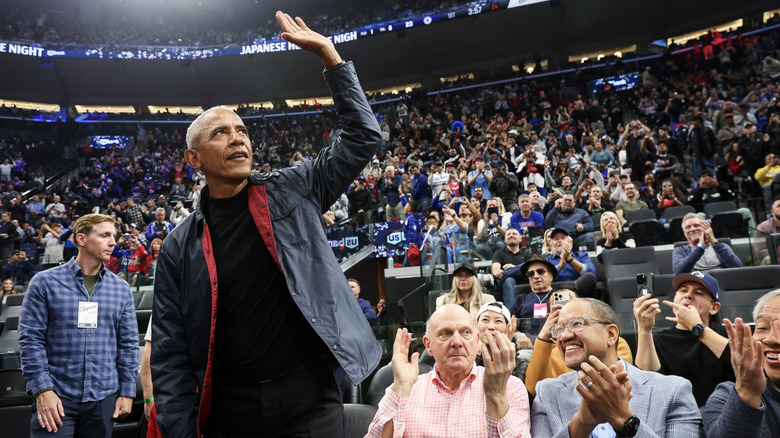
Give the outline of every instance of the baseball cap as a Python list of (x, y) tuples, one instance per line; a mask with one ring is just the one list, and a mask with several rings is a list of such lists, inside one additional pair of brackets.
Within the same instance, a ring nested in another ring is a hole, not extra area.
[(365, 176), (361, 175), (360, 174), (357, 178), (358, 181), (365, 181)]
[(562, 233), (566, 235), (567, 236), (569, 236), (569, 234), (565, 229), (561, 228), (554, 228), (550, 235), (550, 238), (552, 238), (555, 234), (560, 233)]
[(463, 270), (467, 270), (473, 274), (471, 275), (477, 275), (477, 271), (473, 264), (469, 262), (463, 262), (455, 265), (453, 272), (453, 275), (456, 275), (459, 271)]
[(692, 271), (694, 272), (680, 274), (674, 277), (672, 281), (673, 288), (676, 290), (684, 283), (689, 282), (697, 283), (705, 287), (713, 297), (716, 302), (719, 302), (719, 296), (720, 290), (718, 281), (710, 275), (701, 271)]
[(478, 312), (477, 321), (485, 311), (493, 311), (502, 315), (503, 315), (508, 324), (511, 320), (511, 315), (509, 310), (502, 302), (493, 302), (487, 303), (481, 306)]

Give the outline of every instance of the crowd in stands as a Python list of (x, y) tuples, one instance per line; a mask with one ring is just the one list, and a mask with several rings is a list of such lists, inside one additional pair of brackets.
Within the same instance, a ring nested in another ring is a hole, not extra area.
[[(255, 4), (250, 7), (245, 5), (227, 6), (221, 13), (226, 19), (222, 25), (215, 24), (215, 20), (208, 20), (206, 24), (181, 23), (175, 17), (166, 22), (162, 17), (152, 22), (141, 22), (125, 17), (85, 23), (35, 10), (35, 6), (29, 6), (33, 13), (21, 12), (17, 15), (9, 14), (0, 19), (0, 39), (18, 41), (23, 40), (46, 43), (48, 47), (79, 48), (126, 49), (133, 46), (156, 47), (227, 47), (254, 44), (267, 40), (279, 40), (279, 30), (273, 18), (276, 10)], [(342, 7), (335, 14), (330, 5), (307, 4), (307, 23), (312, 28), (319, 29), (323, 35), (335, 35), (374, 23), (397, 21), (429, 14), (446, 12), (467, 2), (427, 0), (422, 1), (394, 0), (395, 1), (358, 2)]]

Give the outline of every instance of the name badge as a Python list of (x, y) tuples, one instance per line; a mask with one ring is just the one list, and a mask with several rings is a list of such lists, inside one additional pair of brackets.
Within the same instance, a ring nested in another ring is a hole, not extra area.
[(98, 302), (79, 302), (78, 318), (77, 327), (80, 328), (97, 328), (98, 314)]
[(545, 303), (534, 303), (533, 318), (546, 318), (547, 316), (547, 304)]

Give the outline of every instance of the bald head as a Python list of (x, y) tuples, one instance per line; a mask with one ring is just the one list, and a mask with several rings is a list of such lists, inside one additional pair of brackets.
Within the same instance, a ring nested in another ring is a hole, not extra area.
[(225, 111), (233, 113), (235, 112), (223, 106), (216, 106), (211, 108), (210, 108), (196, 118), (189, 126), (186, 133), (186, 143), (188, 149), (196, 149), (198, 145), (198, 136), (203, 129), (204, 129), (209, 118), (214, 113), (220, 111)]
[(475, 329), (476, 327), (475, 320), (467, 310), (461, 306), (456, 304), (446, 304), (436, 309), (426, 324), (426, 335), (430, 335), (431, 333), (435, 333), (438, 326), (443, 320), (466, 318)]

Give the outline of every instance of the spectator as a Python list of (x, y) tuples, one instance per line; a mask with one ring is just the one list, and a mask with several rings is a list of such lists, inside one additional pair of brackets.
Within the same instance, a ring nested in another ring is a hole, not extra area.
[(125, 217), (125, 222), (132, 224), (143, 224), (143, 213), (141, 209), (135, 202), (133, 198), (128, 198), (126, 202)]
[(576, 281), (578, 290), (580, 294), (588, 297), (595, 297), (596, 293), (596, 285), (595, 268), (587, 252), (583, 251), (578, 251), (573, 249), (573, 241), (566, 230), (561, 228), (555, 228), (550, 235), (550, 244), (551, 254), (546, 257), (546, 260), (556, 266), (558, 272), (556, 276), (556, 281)]
[(634, 182), (629, 182), (622, 186), (627, 200), (618, 202), (615, 206), (615, 213), (620, 220), (621, 226), (627, 222), (625, 212), (644, 210), (649, 210), (647, 203), (638, 198), (636, 186)]
[(533, 226), (544, 227), (544, 217), (540, 212), (532, 210), (532, 205), (531, 196), (527, 194), (523, 194), (518, 197), (518, 202), (519, 210), (511, 216), (509, 226), (516, 229), (522, 233), (527, 233), (527, 227)]
[(361, 289), (360, 283), (355, 278), (349, 278), (347, 280), (354, 295), (363, 313), (363, 314), (370, 324), (375, 324), (377, 320), (377, 316), (376, 312), (372, 307), (369, 301), (361, 298), (359, 296)]
[(475, 251), (486, 257), (490, 257), (495, 251), (503, 247), (503, 241), (510, 222), (510, 214), (503, 211), (503, 204), (500, 197), (495, 197), (486, 201), (485, 211), (477, 225), (476, 246)]
[(403, 220), (405, 216), (399, 195), (398, 190), (401, 186), (403, 182), (401, 175), (396, 175), (394, 166), (390, 165), (386, 167), (383, 181), (380, 185), (380, 191), (385, 195), (386, 207), (385, 209), (387, 222), (393, 219), (399, 219)]
[[(744, 131), (744, 135), (739, 139), (737, 151), (737, 163), (744, 165), (745, 170), (749, 176), (753, 176), (765, 163), (766, 156), (769, 152), (769, 134), (763, 134), (763, 140), (756, 135), (757, 126), (750, 124), (746, 124)], [(758, 189), (754, 183), (748, 192), (752, 196), (758, 195)]]
[(166, 220), (166, 212), (164, 208), (160, 207), (155, 210), (155, 221), (149, 224), (144, 235), (149, 242), (155, 238), (165, 239), (170, 232), (173, 231), (174, 226)]
[(767, 208), (771, 208), (772, 190), (772, 184), (776, 175), (780, 174), (780, 157), (773, 154), (767, 154), (765, 158), (765, 166), (760, 168), (755, 172), (754, 177), (761, 187), (763, 193)]
[[(436, 361), (435, 369), (419, 377), (418, 353), (413, 353), (408, 360), (411, 336), (406, 329), (398, 329), (393, 349), (393, 384), (386, 390), (366, 436), (372, 438), (387, 436), (407, 436), (414, 437), (446, 435), (456, 436), (493, 436), (504, 435), (514, 437), (530, 437), (529, 411), (527, 395), (521, 381), (510, 374), (515, 367), (515, 347), (505, 334), (497, 332), (490, 333), (490, 343), (481, 344), (473, 316), (458, 306), (449, 304), (435, 311), (428, 322), (423, 342), (428, 352)], [(485, 368), (473, 365), (480, 347), (494, 359), (484, 361)], [(457, 430), (453, 429), (455, 418), (469, 420), (458, 422)]]
[(437, 161), (432, 167), (433, 172), (431, 174), (428, 180), (432, 196), (436, 197), (440, 192), (442, 188), (448, 184), (449, 178), (448, 174), (444, 172), (444, 170), (441, 162)]
[(347, 195), (349, 199), (349, 213), (359, 225), (364, 225), (372, 222), (372, 216), (376, 201), (371, 193), (367, 188), (365, 176), (361, 175), (357, 177), (357, 182), (353, 187), (349, 189)]
[(0, 215), (0, 262), (8, 260), (15, 245), (17, 237), (17, 228), (11, 219), (10, 212), (3, 212)]
[(25, 251), (19, 250), (14, 250), (11, 255), (7, 263), (3, 266), (2, 273), (2, 278), (9, 278), (13, 280), (15, 284), (26, 285), (33, 275), (34, 265), (27, 257)]
[[(44, 271), (34, 278), (26, 294), (19, 320), (19, 345), (24, 376), (28, 383), (28, 392), (36, 397), (36, 411), (30, 424), (32, 437), (50, 436), (52, 432), (65, 436), (111, 436), (114, 420), (130, 413), (136, 392), (136, 378), (138, 367), (138, 333), (132, 294), (128, 285), (106, 270), (105, 265), (115, 244), (113, 218), (103, 215), (85, 215), (73, 227), (79, 249), (78, 256), (67, 264)], [(86, 292), (94, 313), (84, 309)], [(88, 337), (94, 337), (93, 341), (84, 341)]]
[(490, 182), (488, 187), (493, 196), (501, 198), (508, 212), (513, 213), (517, 210), (518, 206), (517, 204), (519, 183), (516, 173), (506, 171), (505, 163), (498, 163), (495, 167), (495, 176)]
[(563, 195), (562, 200), (562, 206), (551, 209), (545, 218), (544, 225), (546, 229), (559, 228), (565, 230), (568, 235), (572, 237), (574, 244), (578, 248), (587, 248), (587, 250), (594, 250), (593, 230), (594, 226), (587, 212), (574, 206), (574, 194), (568, 193)]
[(483, 156), (479, 155), (475, 158), (475, 170), (470, 171), (468, 174), (468, 185), (471, 196), (475, 196), (475, 190), (479, 188), (482, 189), (483, 194), (482, 199), (488, 199), (492, 197), (492, 195), (488, 187), (493, 177), (493, 173), (490, 169), (486, 168), (485, 162)]
[[(709, 171), (706, 170), (701, 172), (699, 179), (699, 187), (692, 192), (688, 199), (688, 204), (694, 207), (697, 212), (703, 212), (705, 204), (724, 201), (731, 201), (735, 199), (733, 193), (729, 190), (720, 186), (718, 182)], [(749, 209), (745, 208), (739, 208), (735, 211), (740, 213), (747, 222), (750, 229), (755, 228), (755, 221)], [(699, 213), (702, 218), (704, 213)]]
[(151, 262), (149, 255), (144, 245), (139, 242), (137, 238), (131, 234), (124, 234), (118, 241), (116, 247), (120, 253), (121, 257), (123, 257), (127, 260), (126, 273), (121, 271), (118, 275), (129, 283), (132, 288), (138, 285), (145, 285)]
[(59, 195), (54, 195), (52, 200), (45, 208), (45, 214), (49, 220), (57, 220), (61, 217), (62, 213), (66, 212), (65, 206), (61, 203), (61, 199)]
[[(550, 314), (536, 339), (533, 348), (533, 352), (530, 358), (524, 380), (527, 389), (532, 396), (536, 396), (536, 386), (538, 382), (547, 378), (555, 378), (573, 370), (567, 367), (560, 352), (556, 347), (556, 343), (551, 334), (551, 329), (557, 324), (560, 311), (568, 301), (552, 305)], [(620, 336), (617, 349), (618, 357), (633, 365), (633, 355), (627, 342)], [(552, 292), (568, 293), (572, 299), (578, 298), (577, 293), (571, 289), (559, 288)]]
[[(780, 195), (774, 198), (770, 210), (770, 217), (765, 221), (758, 225), (754, 234), (754, 248), (756, 252), (756, 256), (760, 259), (762, 265), (770, 263), (769, 256), (769, 252), (767, 248), (766, 239), (770, 235), (780, 233)], [(777, 240), (773, 240), (774, 243), (780, 245)]]
[(411, 173), (413, 176), (413, 183), (412, 198), (417, 202), (417, 209), (413, 212), (423, 213), (428, 210), (431, 204), (431, 196), (427, 178), (423, 172), (421, 172), (419, 166), (411, 166)]
[(720, 382), (735, 380), (731, 364), (731, 356), (727, 346), (728, 342), (725, 331), (715, 318), (721, 306), (719, 302), (719, 285), (715, 278), (701, 271), (675, 275), (672, 284), (675, 290), (674, 302), (664, 301), (663, 304), (672, 308), (674, 316), (669, 318), (676, 326), (654, 331), (656, 315), (661, 312), (659, 299), (646, 295), (637, 298), (634, 304), (634, 314), (638, 327), (636, 364), (640, 369), (684, 377), (692, 382), (694, 396), (698, 405), (703, 406), (709, 396)]
[(707, 271), (712, 269), (721, 268), (742, 267), (742, 262), (734, 253), (729, 245), (719, 242), (714, 236), (710, 224), (693, 213), (687, 213), (682, 220), (683, 232), (689, 244), (673, 248), (673, 268), (675, 274), (679, 274), (692, 271)]
[(453, 271), (453, 280), (450, 292), (440, 295), (436, 300), (436, 307), (437, 309), (447, 304), (457, 304), (461, 306), (471, 313), (475, 319), (481, 306), (487, 303), (496, 301), (492, 294), (484, 293), (478, 277), (476, 268), (469, 262), (463, 262), (456, 265)]
[[(523, 381), (530, 356), (530, 351), (532, 345), (528, 337), (516, 330), (517, 319), (511, 316), (509, 309), (502, 302), (492, 302), (482, 306), (479, 311), (476, 320), (476, 324), (479, 334), (481, 343), (489, 346), (491, 338), (491, 334), (495, 335), (502, 334), (513, 340), (518, 352), (516, 356), (515, 365), (512, 375)], [(481, 352), (477, 356), (475, 362), (477, 366), (484, 366), (484, 359)]]
[(7, 295), (17, 294), (18, 292), (16, 291), (14, 279), (8, 278), (4, 280), (3, 279), (2, 286), (2, 294), (1, 294), (3, 297)]
[(584, 298), (568, 302), (559, 313), (558, 322), (551, 330), (566, 367), (576, 370), (553, 379), (547, 379), (538, 383), (532, 410), (532, 436), (568, 436), (575, 437), (600, 436), (602, 432), (607, 436), (637, 436), (700, 437), (704, 435), (704, 426), (690, 389), (690, 382), (684, 379), (647, 372), (628, 364), (617, 356), (620, 331), (619, 318), (607, 304), (597, 300)]
[(34, 195), (30, 200), (27, 207), (28, 211), (28, 217), (33, 224), (37, 226), (38, 221), (44, 216), (45, 212), (45, 208), (38, 195)]
[(625, 248), (633, 248), (636, 246), (634, 236), (629, 233), (623, 232), (618, 216), (611, 212), (606, 212), (601, 215), (600, 225), (602, 236), (596, 243), (596, 251), (599, 261), (602, 262), (601, 253), (606, 250)]
[(658, 153), (654, 165), (654, 174), (657, 180), (664, 180), (672, 177), (672, 173), (682, 171), (682, 166), (675, 155), (669, 153), (667, 143), (659, 143), (658, 148)]
[(626, 139), (626, 144), (625, 148), (627, 156), (627, 164), (630, 168), (632, 178), (638, 180), (649, 171), (653, 169), (653, 164), (657, 158), (657, 153), (652, 130), (639, 121), (633, 121), (620, 140)]
[(724, 382), (719, 384), (708, 400), (702, 412), (707, 428), (707, 436), (714, 438), (742, 436), (748, 437), (773, 436), (780, 430), (780, 372), (776, 359), (780, 349), (780, 290), (773, 290), (758, 299), (753, 311), (753, 318), (755, 322), (755, 332), (751, 335), (751, 327), (744, 323), (741, 318), (737, 318), (733, 324), (728, 319), (724, 320), (729, 339), (729, 347), (737, 382)]
[(595, 185), (591, 187), (588, 199), (584, 204), (583, 209), (591, 216), (609, 211), (611, 212), (614, 208), (613, 204), (609, 200), (604, 198), (604, 191), (600, 186)]
[(715, 171), (716, 167), (714, 155), (720, 150), (720, 144), (714, 131), (711, 127), (704, 125), (704, 117), (700, 114), (695, 114), (692, 119), (692, 124), (688, 131), (687, 137), (687, 141), (690, 146), (693, 158), (694, 178), (698, 178), (701, 174), (703, 170)]
[(509, 228), (504, 236), (505, 247), (495, 251), (492, 257), (492, 261), (491, 272), (498, 281), (498, 283), (502, 290), (502, 299), (504, 303), (515, 303), (515, 285), (519, 282), (523, 282), (527, 279), (521, 271), (521, 266), (531, 258), (531, 254), (528, 248), (521, 246), (522, 242), (522, 237), (519, 231), (513, 228)]
[(63, 255), (64, 243), (60, 242), (59, 238), (62, 233), (62, 227), (58, 222), (53, 222), (50, 224), (42, 223), (38, 236), (38, 243), (45, 247), (42, 264), (58, 264), (63, 261)]

